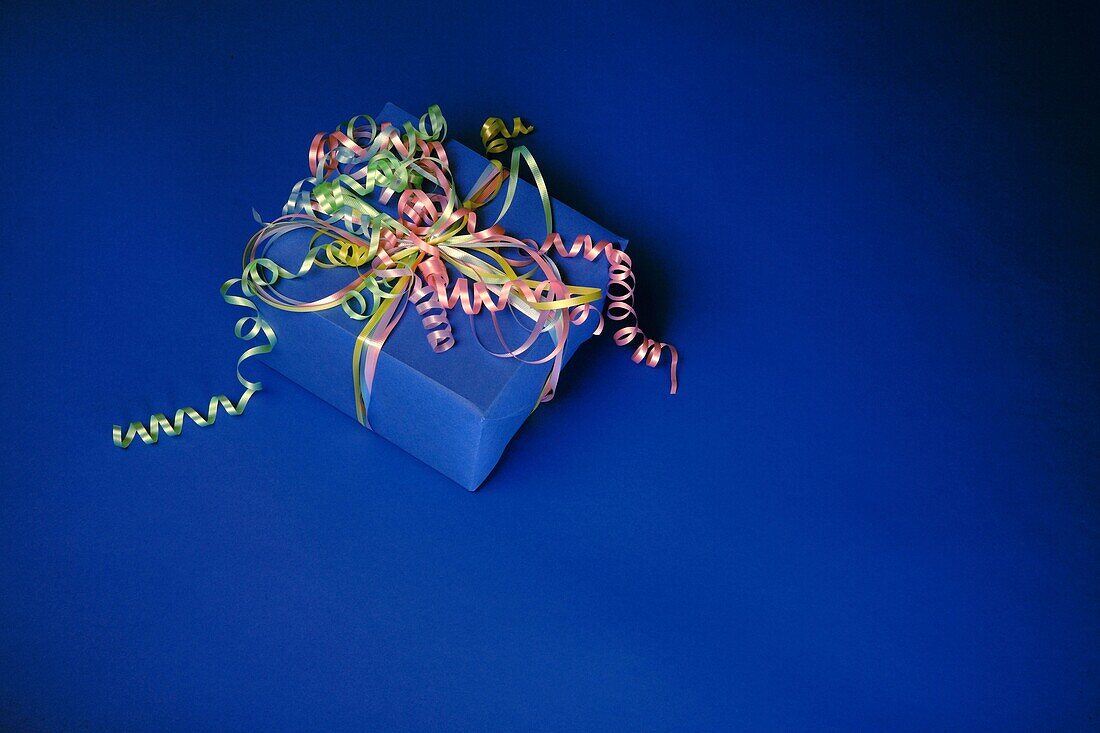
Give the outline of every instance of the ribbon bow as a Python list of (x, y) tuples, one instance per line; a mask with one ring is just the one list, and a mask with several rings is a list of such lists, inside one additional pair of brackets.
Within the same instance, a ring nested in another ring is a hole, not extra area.
[[(369, 427), (368, 408), (378, 356), (386, 339), (411, 303), (421, 319), (429, 346), (442, 353), (455, 344), (448, 313), (458, 307), (471, 318), (485, 310), (492, 320), (502, 350), (489, 353), (532, 363), (554, 363), (538, 402), (551, 400), (559, 377), (570, 326), (583, 324), (593, 312), (599, 320), (594, 333), (601, 333), (604, 319), (592, 304), (600, 299), (601, 289), (565, 284), (550, 252), (566, 258), (580, 255), (592, 262), (602, 255), (609, 265), (607, 319), (624, 323), (613, 335), (618, 346), (634, 346), (633, 361), (656, 367), (665, 349), (670, 353), (671, 393), (676, 393), (677, 349), (649, 338), (640, 330), (632, 302), (635, 281), (629, 257), (610, 242), (582, 235), (568, 245), (553, 231), (550, 198), (538, 165), (525, 147), (513, 148), (509, 169), (492, 160), (464, 200), (458, 197), (443, 141), (447, 125), (436, 105), (416, 124), (406, 123), (403, 134), (387, 122), (379, 126), (368, 116), (355, 117), (332, 134), (316, 136), (308, 151), (312, 176), (294, 185), (282, 215), (259, 230), (245, 246), (242, 276), (223, 283), (221, 296), (230, 303), (250, 310), (236, 325), (237, 338), (248, 341), (264, 333), (269, 343), (248, 349), (238, 360), (237, 375), (246, 391), (236, 406), (224, 396), (212, 398), (207, 417), (185, 407), (171, 424), (163, 415), (153, 415), (148, 432), (140, 423), (132, 423), (124, 438), (116, 425), (115, 443), (125, 448), (136, 434), (146, 443), (156, 443), (158, 424), (176, 436), (186, 415), (202, 426), (214, 423), (219, 403), (231, 414), (240, 414), (251, 395), (263, 386), (242, 376), (240, 366), (249, 357), (271, 351), (277, 338), (249, 298), (253, 296), (283, 310), (306, 312), (341, 307), (349, 317), (364, 322), (353, 353), (353, 380), (359, 421)], [(541, 242), (509, 236), (499, 224), (511, 205), (522, 164), (528, 165), (545, 210), (546, 238)], [(313, 268), (351, 267), (357, 274), (346, 285), (320, 298), (301, 302), (278, 291), (277, 282), (303, 277)], [(265, 255), (279, 238), (300, 229), (310, 232), (309, 249), (296, 271), (290, 271)], [(508, 344), (497, 317), (505, 308), (526, 317), (528, 335), (518, 344)], [(495, 221), (479, 229), (477, 210), (498, 196), (506, 180), (505, 200)], [(542, 333), (550, 333), (554, 347), (541, 357), (530, 354)], [(398, 193), (395, 217), (379, 209), (368, 199), (377, 189), (379, 203), (386, 204)], [(239, 283), (244, 297), (229, 294), (230, 288)]]

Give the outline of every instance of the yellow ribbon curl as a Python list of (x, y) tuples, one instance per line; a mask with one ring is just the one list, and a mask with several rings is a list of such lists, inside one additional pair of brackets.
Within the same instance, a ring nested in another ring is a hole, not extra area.
[(251, 313), (240, 318), (235, 325), (235, 336), (244, 341), (251, 341), (261, 334), (266, 337), (267, 343), (246, 349), (237, 360), (236, 376), (245, 389), (236, 404), (224, 394), (211, 397), (205, 415), (191, 407), (179, 408), (171, 421), (162, 413), (152, 414), (147, 427), (139, 421), (131, 422), (124, 433), (121, 426), (113, 426), (112, 434), (114, 445), (126, 449), (137, 436), (148, 446), (158, 443), (161, 430), (170, 436), (177, 436), (182, 432), (185, 416), (201, 428), (215, 424), (219, 405), (231, 416), (242, 415), (252, 396), (263, 388), (262, 382), (248, 380), (242, 375), (240, 369), (244, 361), (254, 356), (271, 352), (277, 341), (274, 331), (260, 316), (257, 308), (248, 298), (229, 294), (229, 288), (240, 282), (245, 295), (252, 295), (246, 281), (236, 277), (223, 283), (220, 292), (226, 303), (249, 309)]
[(504, 153), (509, 147), (508, 140), (535, 131), (534, 125), (525, 125), (520, 117), (513, 117), (513, 129), (510, 133), (505, 122), (500, 117), (492, 117), (487, 119), (481, 128), (480, 136), (486, 152), (490, 154)]

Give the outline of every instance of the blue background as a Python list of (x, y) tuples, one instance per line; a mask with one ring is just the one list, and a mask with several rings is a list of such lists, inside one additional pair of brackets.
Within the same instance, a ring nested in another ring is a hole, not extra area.
[[(20, 730), (589, 729), (1083, 730), (1096, 727), (1100, 708), (1098, 256), (1095, 13), (1001, 5), (969, 10), (919, 7), (633, 5), (612, 9), (558, 1), (533, 12), (464, 5), (429, 14), (421, 4), (218, 7), (5, 4), (0, 14), (4, 312), (0, 324), (4, 436), (0, 467), (0, 727)], [(567, 371), (558, 398), (533, 415), (484, 489), (471, 495), (273, 373), (247, 414), (151, 447), (113, 448), (109, 426), (235, 389), (233, 315), (216, 294), (254, 228), (250, 207), (272, 214), (304, 170), (311, 134), (391, 101), (413, 111), (441, 103), (455, 136), (471, 145), (485, 116), (521, 114), (539, 126), (530, 142), (555, 195), (632, 240), (644, 325), (683, 350), (682, 395), (667, 397), (666, 373), (639, 368), (607, 340), (585, 347)]]

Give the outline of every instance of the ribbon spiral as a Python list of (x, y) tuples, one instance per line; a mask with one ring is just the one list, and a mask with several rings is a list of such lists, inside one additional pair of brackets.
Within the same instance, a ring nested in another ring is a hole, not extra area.
[(520, 117), (514, 117), (512, 132), (508, 130), (506, 123), (499, 117), (490, 117), (483, 123), (480, 134), (485, 151), (489, 154), (495, 154), (505, 152), (508, 147), (508, 140), (534, 131), (534, 126), (523, 123)]

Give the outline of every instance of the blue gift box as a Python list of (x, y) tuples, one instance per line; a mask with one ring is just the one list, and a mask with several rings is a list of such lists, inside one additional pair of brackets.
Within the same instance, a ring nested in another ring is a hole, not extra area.
[[(488, 349), (503, 351), (488, 315), (468, 316), (457, 309), (448, 313), (456, 345), (444, 353), (433, 352), (420, 319), (411, 309), (390, 334), (380, 352), (367, 415), (372, 430), (470, 490), (476, 490), (498, 462), (506, 446), (535, 407), (552, 364), (530, 364), (515, 358), (494, 356)], [(284, 311), (259, 301), (260, 312), (276, 331), (278, 344), (263, 362), (355, 419), (356, 401), (352, 378), (352, 354), (362, 326), (338, 308), (306, 313)], [(535, 186), (520, 180), (513, 201), (501, 224), (512, 237), (542, 240), (546, 231), (541, 199)], [(553, 200), (554, 228), (567, 243), (583, 233), (625, 249), (627, 242), (563, 204)], [(487, 158), (451, 139), (444, 144), (459, 193), (465, 196), (488, 165)], [(299, 279), (279, 283), (280, 291), (302, 300), (323, 295), (347, 282), (346, 270), (314, 270)], [(607, 261), (555, 256), (565, 283), (607, 289), (608, 279)], [(309, 233), (300, 230), (281, 237), (265, 255), (294, 270), (309, 250)], [(571, 326), (563, 354), (566, 361), (592, 333), (598, 320), (593, 316), (581, 325)], [(509, 313), (497, 319), (508, 343), (519, 343), (527, 332)], [(399, 127), (417, 118), (390, 104), (375, 119)], [(524, 358), (530, 360), (549, 353), (554, 344), (547, 332)], [(478, 213), (492, 223), (501, 207), (501, 195)], [(593, 305), (602, 311), (603, 297)]]

